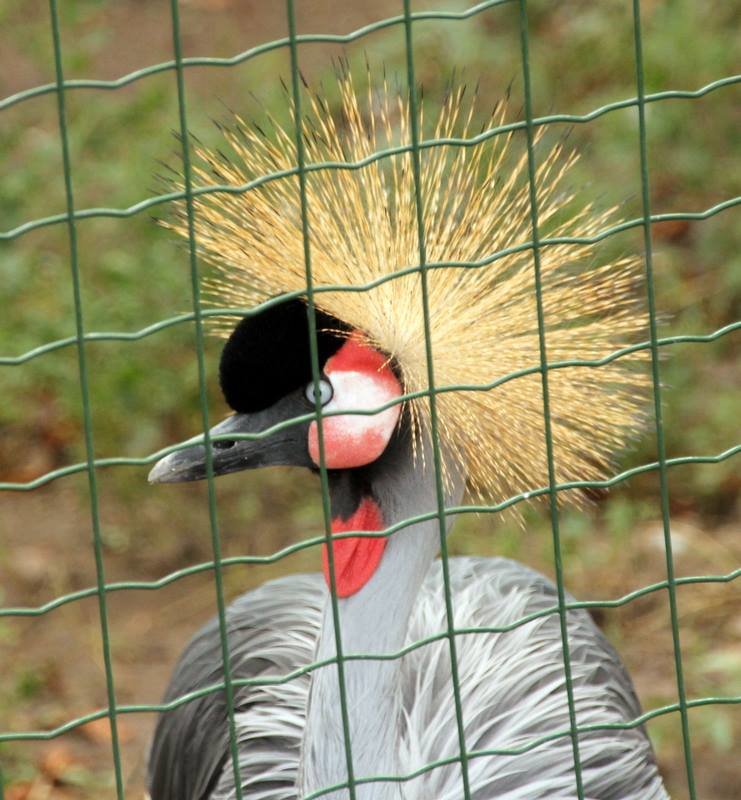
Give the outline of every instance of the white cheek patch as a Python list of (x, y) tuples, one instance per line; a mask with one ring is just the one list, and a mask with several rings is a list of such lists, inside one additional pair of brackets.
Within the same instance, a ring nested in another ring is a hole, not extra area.
[[(331, 379), (334, 390), (333, 398), (325, 407), (325, 411), (360, 410), (370, 410), (385, 404), (399, 396), (389, 390), (389, 382), (387, 378), (359, 372), (342, 371), (331, 374)], [(364, 436), (370, 429), (387, 441), (395, 429), (400, 413), (400, 406), (397, 404), (373, 415), (338, 415), (327, 420), (339, 429), (350, 439)]]
[[(336, 469), (358, 467), (371, 463), (383, 453), (397, 425), (401, 410), (397, 404), (375, 414), (334, 414), (323, 419), (323, 434), (326, 467)], [(388, 374), (338, 370), (327, 374), (334, 388), (333, 398), (323, 409), (324, 413), (361, 410), (371, 410), (398, 398), (402, 390), (395, 378)], [(309, 434), (309, 451), (313, 461), (319, 464), (317, 423), (311, 423)]]

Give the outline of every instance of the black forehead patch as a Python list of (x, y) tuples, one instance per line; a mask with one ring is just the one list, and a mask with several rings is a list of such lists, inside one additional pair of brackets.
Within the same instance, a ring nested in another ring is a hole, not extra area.
[[(306, 303), (297, 299), (270, 307), (258, 315), (243, 318), (236, 326), (223, 348), (219, 370), (220, 384), (225, 400), (233, 410), (242, 413), (256, 412), (269, 407), (290, 392), (310, 382), (312, 378)], [(348, 327), (332, 316), (316, 310), (316, 318), (319, 362), (321, 367), (339, 348), (345, 339), (329, 330), (349, 331)]]

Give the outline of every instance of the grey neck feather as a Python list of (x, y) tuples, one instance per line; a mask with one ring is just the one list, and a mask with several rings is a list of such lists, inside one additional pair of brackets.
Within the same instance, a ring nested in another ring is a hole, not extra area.
[[(404, 646), (410, 617), (419, 591), (439, 547), (439, 523), (437, 517), (399, 530), (390, 537), (379, 567), (364, 587), (353, 596), (339, 600), (341, 641), (344, 654), (382, 654), (396, 652)], [(354, 774), (356, 778), (399, 774), (398, 738), (401, 727), (400, 660), (362, 660), (345, 662), (345, 684)], [(314, 671), (308, 704), (299, 774), (300, 797), (347, 780), (347, 763), (341, 712), (339, 681), (336, 666), (331, 665)], [(400, 436), (367, 478), (387, 527), (410, 517), (438, 509), (431, 455), (427, 453), (425, 469), (412, 459), (408, 441)], [(401, 800), (403, 792), (399, 782), (385, 781), (357, 786), (355, 796), (359, 800)], [(336, 643), (331, 603), (328, 595), (316, 656), (317, 660), (336, 657)], [(458, 502), (462, 496), (464, 480), (460, 479), (446, 497), (446, 506)], [(349, 800), (349, 791), (344, 790), (322, 795), (330, 800)]]

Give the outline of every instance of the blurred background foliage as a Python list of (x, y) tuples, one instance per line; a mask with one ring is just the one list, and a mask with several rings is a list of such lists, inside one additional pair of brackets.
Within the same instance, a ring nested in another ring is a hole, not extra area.
[[(193, 328), (185, 323), (133, 343), (97, 342), (88, 346), (96, 456), (141, 456), (197, 432), (200, 420)], [(159, 162), (176, 163), (177, 100), (173, 72), (163, 72), (114, 91), (78, 89), (67, 93), (76, 207), (124, 208), (158, 192)], [(82, 600), (39, 618), (0, 618), (0, 730), (47, 729), (106, 704), (96, 604)], [(150, 218), (169, 213), (163, 205), (125, 219), (92, 218), (77, 225), (87, 331), (134, 331), (191, 307), (188, 251)], [(531, 0), (529, 7), (535, 114), (581, 113), (636, 95), (631, 10), (626, 0)], [(32, 606), (95, 583), (86, 479), (78, 474), (29, 493), (0, 494), (0, 606)], [(698, 212), (741, 194), (739, 84), (691, 100), (664, 101), (647, 106), (652, 212)], [(147, 487), (146, 469), (122, 467), (98, 472), (107, 579), (153, 579), (211, 556), (203, 486)], [(588, 513), (564, 512), (562, 522), (567, 586), (580, 599), (612, 599), (666, 577), (657, 474), (648, 472), (597, 498)], [(653, 226), (660, 335), (706, 334), (738, 319), (741, 282), (738, 211), (733, 208), (701, 222), (673, 221)], [(68, 347), (1, 371), (0, 480), (24, 481), (84, 458), (76, 353)], [(156, 702), (179, 650), (198, 624), (214, 612), (213, 585), (206, 573), (158, 590), (109, 594), (118, 702)], [(415, 59), (427, 105), (438, 103), (452, 77), (479, 87), (481, 118), (510, 90), (510, 119), (523, 116), (517, 6), (509, 2), (460, 22), (427, 21), (415, 24)], [(731, 334), (710, 343), (666, 347), (662, 367), (668, 456), (713, 455), (735, 444), (738, 432), (738, 336)], [(67, 232), (64, 224), (43, 227), (0, 244), (0, 356), (12, 356), (74, 333)], [(741, 11), (734, 3), (648, 0), (642, 3), (647, 92), (696, 88), (739, 70)], [(112, 78), (173, 57), (169, 4), (164, 0), (70, 0), (59, 3), (66, 78)], [(217, 485), (224, 554), (267, 554), (322, 529), (318, 488), (310, 475), (277, 470), (222, 479)], [(0, 111), (0, 216), (2, 231), (65, 210), (55, 95), (49, 93)], [(678, 575), (727, 574), (740, 563), (737, 459), (718, 464), (684, 466), (670, 470), (672, 527)], [(46, 744), (12, 743), (0, 749), (8, 799), (112, 797), (108, 725), (92, 724)], [(741, 694), (741, 592), (734, 582), (681, 587), (679, 609), (688, 694), (692, 697)], [(641, 215), (637, 112), (627, 108), (576, 126), (553, 125), (547, 137), (562, 138), (583, 155), (572, 178), (584, 198), (619, 205), (624, 219)], [(281, 48), (231, 68), (199, 67), (186, 70), (190, 129), (205, 142), (219, 141), (212, 119), (285, 111), (288, 53)], [(646, 709), (677, 700), (666, 593), (656, 593), (596, 617), (627, 662)], [(287, 34), (283, 8), (250, 0), (182, 0), (182, 42), (187, 56), (229, 56)], [(0, 98), (54, 80), (53, 55), (46, 2), (0, 0)], [(699, 795), (708, 800), (731, 800), (741, 779), (732, 744), (741, 737), (741, 706), (728, 705), (692, 710), (690, 717)], [(549, 522), (538, 509), (527, 511), (525, 528), (491, 516), (464, 519), (451, 539), (452, 552), (510, 555), (553, 575)], [(332, 59), (342, 55), (404, 78), (403, 29), (396, 25), (345, 47), (302, 44), (299, 59), (309, 83), (331, 83)], [(300, 33), (344, 33), (402, 10), (398, 2), (297, 0)], [(687, 797), (678, 716), (669, 714), (648, 725), (673, 797)], [(132, 797), (139, 796), (151, 715), (139, 714), (121, 719), (124, 769)], [(224, 572), (230, 597), (277, 574), (318, 568), (318, 553), (303, 551), (272, 567), (231, 567)], [(226, 413), (214, 379), (220, 344), (207, 342), (212, 421)], [(625, 468), (656, 459), (655, 437), (650, 429), (620, 463)], [(607, 240), (603, 253), (642, 252), (642, 233), (635, 229)], [(414, 10), (466, 8), (460, 0), (415, 2)]]

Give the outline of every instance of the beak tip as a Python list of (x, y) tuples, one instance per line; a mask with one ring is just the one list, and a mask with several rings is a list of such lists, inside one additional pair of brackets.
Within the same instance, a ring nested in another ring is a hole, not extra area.
[(168, 464), (168, 459), (166, 458), (157, 462), (150, 471), (147, 478), (149, 484), (157, 484), (173, 482), (173, 474), (176, 470)]

